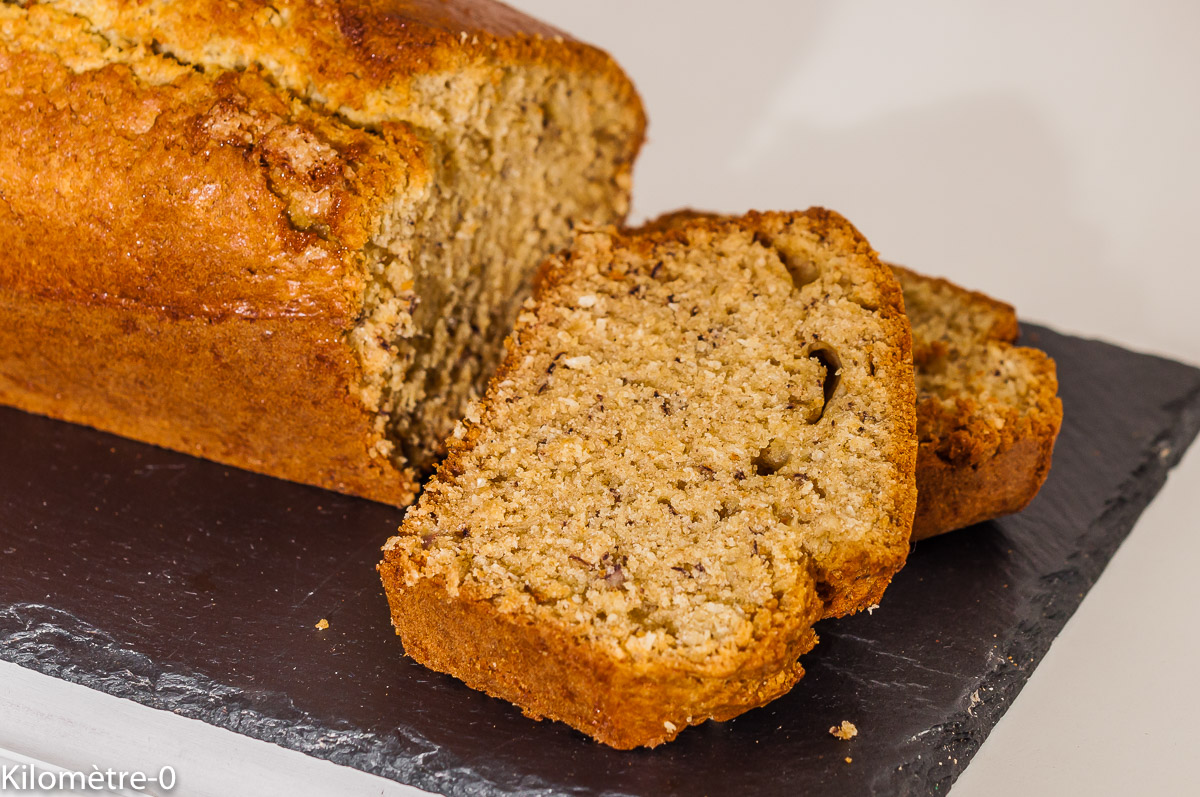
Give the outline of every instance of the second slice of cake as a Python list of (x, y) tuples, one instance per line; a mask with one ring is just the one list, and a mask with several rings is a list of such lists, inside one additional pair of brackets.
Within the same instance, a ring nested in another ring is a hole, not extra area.
[(559, 719), (620, 749), (662, 743), (690, 724), (732, 717), (787, 692), (803, 673), (796, 659), (816, 642), (812, 623), (874, 604), (906, 557), (915, 503), (916, 441), (910, 335), (897, 282), (854, 228), (837, 214), (813, 210), (795, 214), (755, 214), (732, 220), (703, 219), (646, 234), (585, 233), (567, 258), (549, 262), (510, 342), (509, 355), (482, 403), (456, 431), (447, 460), (386, 550), (380, 569), (396, 626), (409, 656), (518, 705), (530, 716)]

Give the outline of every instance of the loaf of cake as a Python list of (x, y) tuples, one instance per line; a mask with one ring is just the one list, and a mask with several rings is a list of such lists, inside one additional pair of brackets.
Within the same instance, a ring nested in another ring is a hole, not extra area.
[(618, 749), (661, 744), (689, 725), (730, 718), (787, 692), (804, 673), (797, 659), (817, 642), (812, 623), (874, 605), (906, 557), (915, 502), (915, 403), (909, 331), (897, 282), (854, 228), (834, 212), (814, 211), (691, 221), (668, 229), (627, 234), (606, 230), (584, 233), (568, 255), (548, 261), (510, 341), (508, 355), (485, 396), (454, 433), (448, 456), (385, 550), (380, 570), (396, 628), (408, 656), (519, 706), (528, 716), (554, 718)]
[(1016, 314), (1011, 306), (941, 279), (923, 276), (898, 266), (892, 266), (902, 288), (912, 331), (917, 394), (918, 464), (918, 502), (912, 537), (914, 541), (1021, 510), (1034, 498), (1046, 478), (1063, 416), (1054, 361), (1040, 350), (1014, 345), (1019, 333)]
[(404, 505), (471, 398), (483, 393), (537, 264), (568, 243), (576, 223), (619, 223), (627, 212), (631, 166), (643, 136), (644, 116), (633, 86), (608, 56), (491, 0), (341, 0), (337, 2), (186, 0), (33, 0), (0, 7), (0, 402), (272, 475)]

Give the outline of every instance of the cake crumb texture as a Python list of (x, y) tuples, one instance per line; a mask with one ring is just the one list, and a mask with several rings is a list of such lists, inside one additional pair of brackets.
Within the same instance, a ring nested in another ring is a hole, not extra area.
[[(894, 272), (901, 285), (913, 336), (914, 373), (918, 392), (917, 425), (920, 444), (917, 475), (918, 503), (912, 539), (918, 540), (1022, 510), (1036, 495), (1048, 473), (1062, 415), (1054, 361), (1038, 349), (1014, 346), (1020, 332), (1013, 307), (940, 278), (928, 277), (893, 264)], [(701, 219), (721, 219), (720, 214), (684, 209), (662, 215), (642, 226), (643, 230), (667, 230)]]
[(803, 214), (755, 214), (733, 221), (698, 220), (671, 230), (624, 234), (602, 229), (582, 235), (569, 255), (551, 260), (540, 272), (536, 299), (526, 304), (510, 343), (509, 355), (482, 402), (455, 432), (448, 458), (385, 550), (381, 573), (407, 654), (517, 704), (531, 716), (558, 718), (616, 748), (659, 744), (693, 723), (729, 718), (786, 692), (804, 672), (796, 659), (816, 642), (812, 622), (873, 606), (905, 559), (914, 504), (915, 424), (909, 333), (897, 284), (856, 230), (837, 214), (815, 209)]
[(1011, 306), (943, 280), (924, 276), (898, 266), (893, 267), (904, 293), (913, 335), (919, 446), (917, 478), (919, 500), (912, 538), (918, 540), (1018, 511), (1033, 499), (1047, 476), (1062, 416), (1054, 361), (1041, 350), (1014, 345), (1018, 336), (1017, 316)]

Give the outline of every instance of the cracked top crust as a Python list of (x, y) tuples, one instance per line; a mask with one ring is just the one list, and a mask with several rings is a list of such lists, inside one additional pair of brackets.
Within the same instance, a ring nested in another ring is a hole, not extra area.
[[(497, 81), (516, 65), (543, 64), (601, 75), (619, 106), (635, 110), (634, 152), (645, 125), (636, 91), (609, 56), (499, 4), (490, 2), (280, 2), (47, 0), (38, 4), (0, 3), (0, 117), (8, 120), (0, 132), (0, 226), (10, 256), (0, 263), (0, 284), (20, 294), (47, 296), (94, 305), (132, 305), (177, 316), (264, 318), (310, 316), (350, 319), (359, 313), (364, 287), (363, 247), (379, 229), (378, 207), (419, 202), (433, 182), (428, 140), (465, 125), (481, 84)], [(598, 131), (622, 139), (629, 131)]]
[[(231, 3), (221, 0), (47, 0), (57, 6), (90, 19), (99, 29), (189, 62), (239, 69), (255, 63), (286, 88), (363, 123), (400, 119), (431, 127), (453, 119), (460, 110), (453, 75), (478, 70), (496, 75), (513, 64), (543, 64), (572, 71), (600, 73), (617, 88), (622, 104), (639, 105), (633, 85), (607, 54), (493, 0), (253, 0)], [(445, 107), (429, 106), (431, 88), (441, 93)]]
[(232, 315), (258, 318), (354, 314), (362, 293), (361, 250), (371, 234), (373, 206), (427, 178), (420, 142), (401, 125), (389, 125), (372, 134), (315, 111), (272, 86), (257, 71), (204, 73), (181, 67), (142, 48), (118, 47), (89, 31), (86, 21), (40, 6), (22, 9), (0, 5), (0, 119), (0, 224), (8, 256), (0, 259), (0, 284), (18, 293), (94, 305), (134, 305), (171, 314), (217, 318)]

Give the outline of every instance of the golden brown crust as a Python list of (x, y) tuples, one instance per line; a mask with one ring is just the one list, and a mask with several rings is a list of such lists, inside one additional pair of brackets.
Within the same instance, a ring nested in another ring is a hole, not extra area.
[[(588, 46), (556, 40), (551, 30), (493, 2), (342, 3), (63, 3), (0, 6), (0, 327), (0, 401), (253, 470), (400, 505), (410, 503), (417, 485), (388, 458), (383, 426), (358, 393), (365, 370), (350, 336), (364, 316), (365, 250), (395, 200), (415, 203), (433, 179), (422, 121), (374, 119), (367, 130), (320, 106), (362, 100), (361, 115), (392, 101), (423, 68), (503, 70), (543, 57), (599, 74), (628, 105), (621, 107), (644, 124), (636, 92), (610, 58)], [(167, 38), (137, 40), (150, 24), (169, 26), (200, 50), (240, 34), (242, 62), (233, 71), (203, 57), (195, 67), (171, 59)], [(620, 194), (642, 137), (640, 126), (626, 143), (623, 131), (597, 131), (628, 144), (611, 190)], [(272, 54), (288, 58), (300, 88), (290, 92), (269, 69)], [(246, 59), (267, 27), (278, 32), (255, 57)], [(103, 26), (105, 14), (130, 26), (123, 33)], [(307, 97), (312, 66), (321, 97)], [(279, 13), (294, 21), (277, 27)]]
[[(473, 687), (521, 705), (529, 716), (559, 719), (610, 745), (621, 749), (667, 742), (686, 726), (710, 719), (728, 719), (787, 692), (804, 673), (795, 659), (817, 642), (811, 624), (822, 617), (841, 615), (874, 605), (906, 557), (916, 497), (915, 483), (916, 445), (910, 334), (898, 285), (858, 232), (841, 216), (819, 208), (800, 214), (752, 214), (740, 220), (690, 219), (690, 230), (751, 229), (769, 239), (794, 224), (870, 264), (873, 308), (883, 319), (886, 356), (876, 363), (888, 379), (889, 410), (899, 421), (892, 449), (883, 455), (903, 476), (890, 485), (895, 513), (888, 528), (876, 529), (880, 544), (850, 546), (830, 553), (821, 567), (813, 566), (799, 591), (816, 598), (796, 601), (803, 609), (757, 634), (747, 655), (711, 661), (708, 668), (675, 669), (652, 660), (639, 665), (613, 659), (600, 646), (574, 634), (579, 631), (535, 621), (525, 613), (500, 611), (489, 596), (475, 596), (461, 582), (451, 591), (440, 577), (412, 578), (420, 564), (389, 544), (379, 568), (397, 632), (402, 637), (407, 653), (433, 669), (455, 675)], [(478, 412), (480, 422), (470, 422), (448, 443), (448, 454), (425, 493), (427, 502), (465, 474), (469, 455), (482, 440), (500, 384), (515, 376), (526, 355), (532, 327), (538, 323), (531, 315), (507, 341), (508, 355), (496, 374)], [(663, 242), (687, 242), (689, 229), (673, 226), (642, 234), (607, 231), (613, 246), (649, 254)], [(544, 301), (575, 274), (578, 251), (545, 262), (536, 280), (536, 297)]]
[(497, 60), (496, 50), (503, 47), (519, 58), (523, 47), (533, 54), (533, 42), (545, 39), (544, 58), (590, 58), (589, 49), (550, 26), (493, 0), (336, 0), (327, 3), (308, 0), (242, 0), (234, 4), (220, 0), (175, 0), (151, 5), (139, 0), (59, 0), (60, 5), (95, 22), (101, 30), (112, 30), (135, 41), (156, 39), (173, 52), (189, 54), (226, 48), (251, 63), (264, 56), (288, 66), (291, 58), (303, 58), (306, 72), (321, 94), (337, 104), (355, 105), (367, 91), (396, 85), (419, 73), (454, 69), (471, 59)]
[(370, 232), (372, 208), (424, 170), (416, 140), (398, 127), (373, 136), (314, 114), (288, 100), (252, 71), (209, 77), (188, 70), (162, 86), (141, 81), (128, 64), (114, 64), (76, 73), (55, 54), (27, 48), (15, 37), (0, 44), (0, 236), (6, 241), (0, 268), (0, 401), (33, 412), (85, 424), (244, 468), (403, 505), (416, 491), (410, 477), (370, 451), (377, 438), (369, 411), (350, 394), (362, 371), (344, 336), (362, 305), (362, 248)]
[[(983, 411), (994, 399), (969, 393), (965, 384), (956, 396), (921, 394), (917, 404), (918, 453), (917, 480), (919, 497), (912, 538), (916, 541), (1022, 510), (1036, 496), (1049, 471), (1053, 449), (1062, 419), (1062, 405), (1057, 395), (1057, 379), (1054, 361), (1037, 349), (1013, 346), (1019, 332), (1015, 310), (1009, 305), (939, 278), (927, 277), (892, 264), (906, 290), (921, 289), (935, 292), (943, 306), (909, 310), (924, 315), (935, 313), (970, 320), (975, 335), (966, 342), (933, 339), (914, 333), (914, 355), (919, 383), (923, 371), (942, 367), (943, 360), (980, 355), (992, 347), (1020, 368), (1031, 386), (1022, 406), (1009, 408), (1000, 425)], [(921, 329), (923, 319), (913, 316), (913, 330)], [(970, 345), (969, 351), (955, 351), (954, 346)]]
[(918, 431), (923, 433), (918, 453), (917, 478), (919, 499), (913, 529), (913, 540), (917, 541), (1022, 510), (1034, 499), (1049, 473), (1054, 446), (1062, 421), (1062, 403), (1058, 396), (1054, 361), (1038, 350), (1014, 347), (1011, 356), (1026, 358), (1037, 375), (1037, 393), (1021, 422), (996, 431), (990, 428), (980, 431), (970, 412), (957, 425), (956, 431), (945, 440), (928, 431), (945, 420), (931, 421), (928, 416), (945, 414), (929, 400), (918, 403)]
[[(58, 0), (62, 6), (87, 17), (100, 29), (149, 46), (153, 42), (188, 63), (220, 62), (227, 67), (260, 64), (281, 85), (315, 102), (365, 120), (409, 118), (401, 109), (411, 94), (413, 80), (421, 75), (482, 68), (498, 72), (513, 64), (539, 64), (562, 70), (597, 73), (617, 90), (617, 101), (643, 114), (637, 93), (629, 79), (605, 52), (570, 38), (554, 28), (493, 0), (336, 0), (320, 3), (303, 0), (244, 0), (235, 4), (219, 0), (182, 0), (150, 4), (137, 0)], [(634, 151), (642, 138), (639, 130)]]
[(214, 80), (191, 72), (174, 83), (154, 87), (138, 80), (125, 64), (75, 74), (52, 54), (6, 49), (0, 43), (0, 197), (0, 231), (5, 241), (5, 256), (0, 259), (0, 285), (30, 295), (90, 305), (155, 307), (178, 317), (353, 317), (362, 292), (361, 249), (370, 232), (369, 209), (394, 193), (421, 165), (413, 140), (369, 135), (294, 107), (254, 73), (227, 73)]
[(658, 745), (671, 740), (686, 727), (709, 719), (726, 720), (785, 694), (804, 675), (798, 657), (812, 648), (818, 639), (810, 626), (818, 617), (807, 617), (799, 632), (789, 638), (776, 634), (770, 641), (780, 648), (761, 650), (764, 663), (789, 662), (789, 667), (740, 671), (737, 675), (696, 676), (652, 668), (634, 669), (603, 654), (595, 647), (522, 615), (499, 612), (491, 602), (451, 596), (437, 580), (424, 580), (412, 587), (406, 586), (397, 564), (386, 559), (378, 566), (391, 608), (393, 625), (405, 644), (405, 653), (432, 669), (458, 677), (472, 687), (519, 705), (528, 717), (558, 719), (619, 750)]
[[(26, 295), (0, 292), (0, 403), (48, 416), (95, 427), (245, 469), (404, 506), (413, 499), (417, 485), (383, 458), (369, 458), (363, 444), (371, 437), (370, 417), (344, 387), (356, 378), (358, 364), (329, 319), (172, 318), (145, 309), (125, 308), (118, 314), (108, 308), (54, 300), (30, 302)], [(303, 383), (303, 389), (282, 391), (279, 386)]]
[(1056, 430), (1019, 439), (978, 467), (954, 467), (942, 460), (927, 445), (922, 445), (918, 459), (918, 494), (937, 496), (936, 500), (919, 501), (913, 534), (913, 542), (1022, 510), (1036, 495), (1049, 472)]
[(732, 218), (721, 214), (689, 208), (680, 208), (660, 215), (644, 223), (632, 231), (647, 234), (668, 231), (698, 221), (705, 220), (718, 221), (722, 219)]

